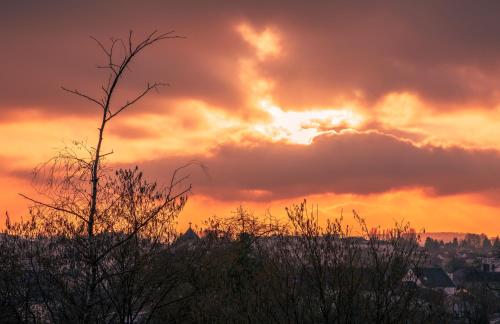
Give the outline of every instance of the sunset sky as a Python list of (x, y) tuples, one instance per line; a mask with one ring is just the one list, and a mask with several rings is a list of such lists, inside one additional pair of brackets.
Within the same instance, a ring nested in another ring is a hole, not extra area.
[(150, 48), (132, 64), (120, 97), (132, 96), (150, 81), (165, 81), (171, 85), (152, 95), (112, 122), (105, 139), (105, 150), (116, 152), (108, 159), (114, 166), (139, 165), (150, 178), (165, 182), (175, 167), (194, 159), (207, 166), (208, 175), (192, 167), (193, 193), (178, 222), (182, 228), (189, 222), (199, 224), (210, 215), (227, 215), (240, 204), (262, 216), (267, 209), (276, 216), (284, 216), (284, 207), (306, 199), (317, 207), (322, 220), (355, 209), (373, 225), (388, 226), (400, 220), (410, 221), (413, 227), (430, 231), (482, 232), (492, 235), (500, 234), (500, 1), (97, 1), (3, 1), (0, 5), (0, 159), (0, 221), (3, 225), (5, 210), (16, 220), (25, 215), (28, 204), (17, 193), (31, 193), (31, 170), (74, 139), (95, 143), (98, 120), (97, 110), (86, 102), (61, 90), (61, 85), (97, 95), (107, 75), (94, 67), (105, 59), (90, 35), (108, 43), (110, 37), (127, 37), (130, 28), (138, 41), (153, 30), (174, 31), (186, 38), (167, 40)]

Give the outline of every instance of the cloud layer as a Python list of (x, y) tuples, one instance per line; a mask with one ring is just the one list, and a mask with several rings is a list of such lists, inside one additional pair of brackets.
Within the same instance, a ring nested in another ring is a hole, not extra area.
[(463, 109), (465, 104), (475, 104), (490, 108), (498, 103), (500, 45), (497, 40), (500, 32), (499, 3), (490, 1), (442, 1), (438, 3), (432, 1), (406, 2), (388, 0), (381, 2), (320, 1), (313, 5), (306, 1), (288, 1), (285, 7), (281, 1), (218, 1), (207, 3), (184, 1), (153, 1), (143, 4), (131, 1), (120, 1), (120, 5), (110, 2), (53, 1), (49, 3), (30, 1), (3, 3), (0, 12), (0, 33), (4, 48), (0, 65), (2, 72), (0, 110), (35, 108), (51, 114), (84, 114), (89, 111), (83, 103), (62, 93), (58, 87), (65, 85), (97, 93), (103, 76), (92, 67), (100, 61), (99, 51), (87, 36), (92, 35), (104, 40), (111, 36), (123, 37), (131, 27), (138, 36), (155, 29), (164, 30), (175, 29), (189, 38), (179, 41), (167, 42), (154, 49), (138, 61), (127, 88), (130, 93), (149, 80), (160, 80), (172, 83), (172, 87), (160, 95), (169, 98), (194, 98), (235, 113), (248, 113), (245, 101), (247, 86), (238, 83), (238, 71), (241, 58), (255, 57), (255, 50), (250, 43), (255, 37), (245, 38), (238, 34), (238, 24), (245, 22), (257, 33), (264, 33), (269, 28), (279, 36), (281, 56), (256, 62), (258, 73), (273, 80), (273, 94), (279, 103), (286, 106), (325, 105), (343, 99), (363, 100), (367, 107), (388, 93), (399, 92), (413, 92), (435, 109)]
[(399, 140), (395, 137), (374, 132), (343, 132), (339, 134), (330, 134), (317, 137), (311, 145), (298, 145), (279, 143), (261, 143), (252, 147), (246, 148), (234, 145), (225, 145), (214, 150), (210, 157), (186, 155), (168, 159), (160, 159), (141, 163), (148, 173), (158, 179), (164, 178), (168, 171), (193, 159), (206, 164), (210, 176), (206, 176), (194, 168), (190, 170), (194, 176), (194, 191), (222, 200), (269, 200), (302, 197), (312, 194), (337, 193), (350, 193), (362, 195), (375, 194), (393, 190), (423, 188), (436, 195), (448, 195), (464, 193), (483, 192), (500, 189), (500, 155), (497, 151), (487, 150), (468, 150), (458, 147), (417, 146), (411, 142)]

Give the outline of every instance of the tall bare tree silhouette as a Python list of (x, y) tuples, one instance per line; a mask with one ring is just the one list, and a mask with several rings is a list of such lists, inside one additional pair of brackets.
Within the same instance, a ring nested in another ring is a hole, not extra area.
[[(32, 248), (28, 257), (43, 299), (43, 310), (55, 323), (64, 320), (90, 322), (101, 322), (117, 316), (121, 322), (133, 322), (146, 307), (158, 306), (162, 301), (153, 300), (155, 296), (165, 298), (167, 294), (161, 289), (154, 289), (140, 296), (130, 296), (138, 290), (129, 289), (126, 296), (122, 288), (119, 298), (111, 291), (123, 283), (115, 278), (137, 272), (139, 266), (146, 266), (146, 251), (150, 252), (172, 240), (174, 233), (173, 222), (184, 205), (191, 186), (185, 183), (186, 178), (178, 172), (188, 165), (175, 169), (168, 185), (161, 186), (144, 180), (141, 172), (137, 169), (112, 172), (105, 162), (106, 157), (114, 152), (103, 152), (104, 134), (109, 123), (153, 91), (168, 85), (160, 82), (148, 82), (144, 89), (131, 98), (123, 100), (117, 93), (134, 60), (148, 48), (164, 40), (182, 38), (173, 31), (165, 33), (152, 32), (139, 42), (135, 42), (131, 30), (126, 39), (112, 38), (108, 46), (93, 37), (107, 60), (97, 68), (107, 70), (107, 80), (101, 87), (103, 97), (94, 97), (77, 89), (61, 88), (89, 102), (98, 108), (101, 114), (96, 143), (91, 147), (81, 142), (75, 142), (73, 146), (65, 148), (54, 157), (35, 170), (35, 179), (41, 198), (20, 194), (32, 203), (30, 226), (18, 226), (25, 236), (43, 237), (41, 245)], [(55, 256), (73, 254), (72, 264), (55, 262)], [(57, 280), (60, 292), (46, 291), (46, 286), (54, 287), (50, 280)], [(69, 294), (69, 287), (79, 287), (77, 294)], [(125, 260), (120, 253), (127, 249), (131, 252)], [(141, 306), (133, 307), (129, 305), (134, 300)], [(63, 319), (57, 314), (64, 313)], [(123, 103), (116, 104), (121, 98)]]

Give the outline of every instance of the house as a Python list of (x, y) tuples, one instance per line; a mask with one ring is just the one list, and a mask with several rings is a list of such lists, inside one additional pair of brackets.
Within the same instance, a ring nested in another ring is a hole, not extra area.
[(500, 272), (500, 258), (496, 257), (483, 257), (481, 260), (483, 268), (483, 271)]
[(476, 271), (468, 273), (465, 277), (465, 282), (470, 283), (478, 283), (487, 285), (495, 291), (499, 291), (500, 289), (500, 272), (491, 272), (477, 271)]
[(446, 294), (451, 295), (456, 292), (456, 286), (447, 274), (442, 268), (438, 267), (421, 267), (410, 271), (407, 277), (409, 280), (413, 281), (420, 287), (435, 290), (443, 290)]

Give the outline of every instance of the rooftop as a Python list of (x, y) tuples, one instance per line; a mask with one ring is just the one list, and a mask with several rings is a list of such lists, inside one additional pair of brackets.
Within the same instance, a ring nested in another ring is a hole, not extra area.
[(430, 267), (428, 268), (420, 268), (416, 269), (415, 273), (420, 281), (425, 287), (432, 288), (441, 288), (456, 287), (452, 281), (442, 268), (436, 267)]

